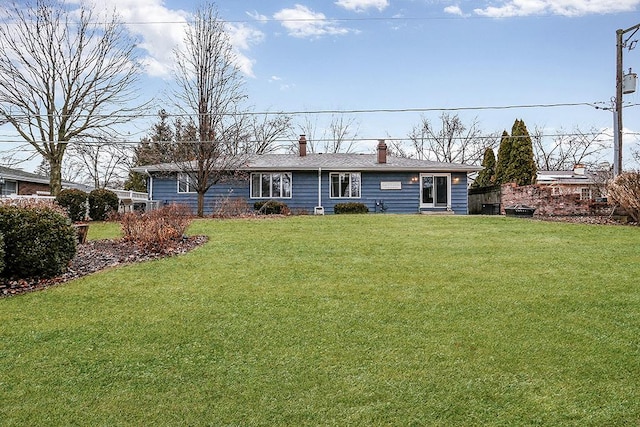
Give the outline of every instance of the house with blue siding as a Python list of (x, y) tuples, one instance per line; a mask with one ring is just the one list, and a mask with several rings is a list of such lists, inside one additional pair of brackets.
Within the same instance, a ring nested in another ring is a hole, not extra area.
[[(385, 140), (379, 140), (376, 154), (351, 154), (341, 153), (331, 154), (307, 153), (305, 137), (300, 137), (299, 154), (264, 154), (251, 156), (241, 166), (244, 178), (214, 184), (205, 195), (205, 214), (210, 214), (217, 203), (225, 197), (243, 199), (252, 205), (255, 201), (274, 200), (284, 202), (292, 211), (320, 214), (333, 213), (335, 204), (354, 202), (366, 204), (370, 212), (404, 213), (445, 213), (468, 214), (467, 174), (481, 170), (479, 166), (438, 162), (389, 156)], [(184, 168), (172, 163), (137, 167), (132, 170), (147, 174), (148, 191), (151, 199), (162, 205), (174, 203), (189, 205), (195, 213), (198, 196), (189, 183), (189, 174), (184, 173)]]

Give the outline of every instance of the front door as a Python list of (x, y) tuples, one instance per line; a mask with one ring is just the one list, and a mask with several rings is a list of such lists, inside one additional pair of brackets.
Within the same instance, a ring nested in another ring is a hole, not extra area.
[(449, 203), (449, 175), (429, 175), (423, 174), (421, 177), (421, 207), (448, 207)]

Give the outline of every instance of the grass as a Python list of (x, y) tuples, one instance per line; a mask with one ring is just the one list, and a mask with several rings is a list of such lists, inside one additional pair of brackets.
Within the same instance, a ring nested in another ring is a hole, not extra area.
[(107, 221), (93, 221), (89, 223), (89, 227), (87, 237), (88, 240), (93, 240), (112, 239), (119, 238), (122, 234), (119, 222)]
[(209, 243), (187, 255), (114, 269), (41, 292), (0, 300), (0, 425), (248, 425), (253, 426), (346, 425), (547, 425), (592, 426), (639, 425), (640, 417), (640, 229), (538, 222), (497, 217), (362, 216), (297, 217), (274, 220), (196, 221), (189, 232), (210, 235)]

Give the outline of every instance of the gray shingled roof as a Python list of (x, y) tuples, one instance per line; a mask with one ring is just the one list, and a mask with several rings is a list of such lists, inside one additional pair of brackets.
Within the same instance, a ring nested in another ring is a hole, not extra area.
[(20, 181), (48, 184), (50, 179), (47, 177), (32, 173), (27, 172), (17, 169), (0, 166), (0, 177), (11, 180)]
[[(0, 166), (0, 177), (8, 180), (44, 184), (48, 185), (50, 181), (49, 177), (28, 172), (18, 169), (11, 168), (3, 166)], [(84, 191), (90, 191), (93, 187), (64, 180), (62, 182), (63, 188), (76, 188), (81, 189)]]
[[(338, 153), (336, 154), (309, 154), (303, 157), (293, 154), (268, 154), (251, 156), (244, 164), (243, 169), (254, 171), (280, 170), (285, 171), (296, 171), (311, 170), (315, 171), (319, 169), (337, 171), (382, 171), (465, 172), (480, 171), (482, 167), (473, 165), (437, 162), (426, 160), (410, 159), (388, 156), (387, 163), (377, 163), (377, 154), (352, 154)], [(132, 169), (139, 172), (156, 172), (161, 171), (166, 172), (182, 170), (179, 166), (170, 163), (142, 166)]]

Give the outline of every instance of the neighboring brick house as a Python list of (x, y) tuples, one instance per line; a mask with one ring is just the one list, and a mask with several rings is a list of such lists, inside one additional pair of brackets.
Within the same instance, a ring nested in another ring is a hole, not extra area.
[(601, 190), (601, 185), (599, 185), (598, 174), (588, 172), (583, 164), (578, 164), (570, 171), (537, 171), (537, 185), (544, 186), (548, 186), (551, 190), (551, 195), (557, 196), (574, 194), (579, 195), (579, 200), (592, 200), (602, 197)]
[(23, 195), (28, 195), (48, 193), (49, 191), (49, 179), (46, 177), (16, 169), (0, 166), (0, 196)]
[(471, 213), (495, 214), (500, 213), (504, 214), (504, 207), (518, 205), (526, 205), (536, 209), (535, 215), (550, 216), (581, 216), (611, 214), (611, 208), (602, 197), (603, 186), (598, 174), (588, 172), (583, 165), (577, 165), (570, 171), (538, 171), (536, 185), (520, 186), (513, 184), (470, 190), (469, 203)]
[[(48, 195), (50, 190), (48, 177), (24, 171), (20, 169), (11, 168), (0, 166), (0, 196), (9, 196), (16, 195), (20, 196), (33, 195)], [(78, 188), (89, 192), (90, 188), (84, 185), (65, 181), (62, 182), (63, 188)]]

